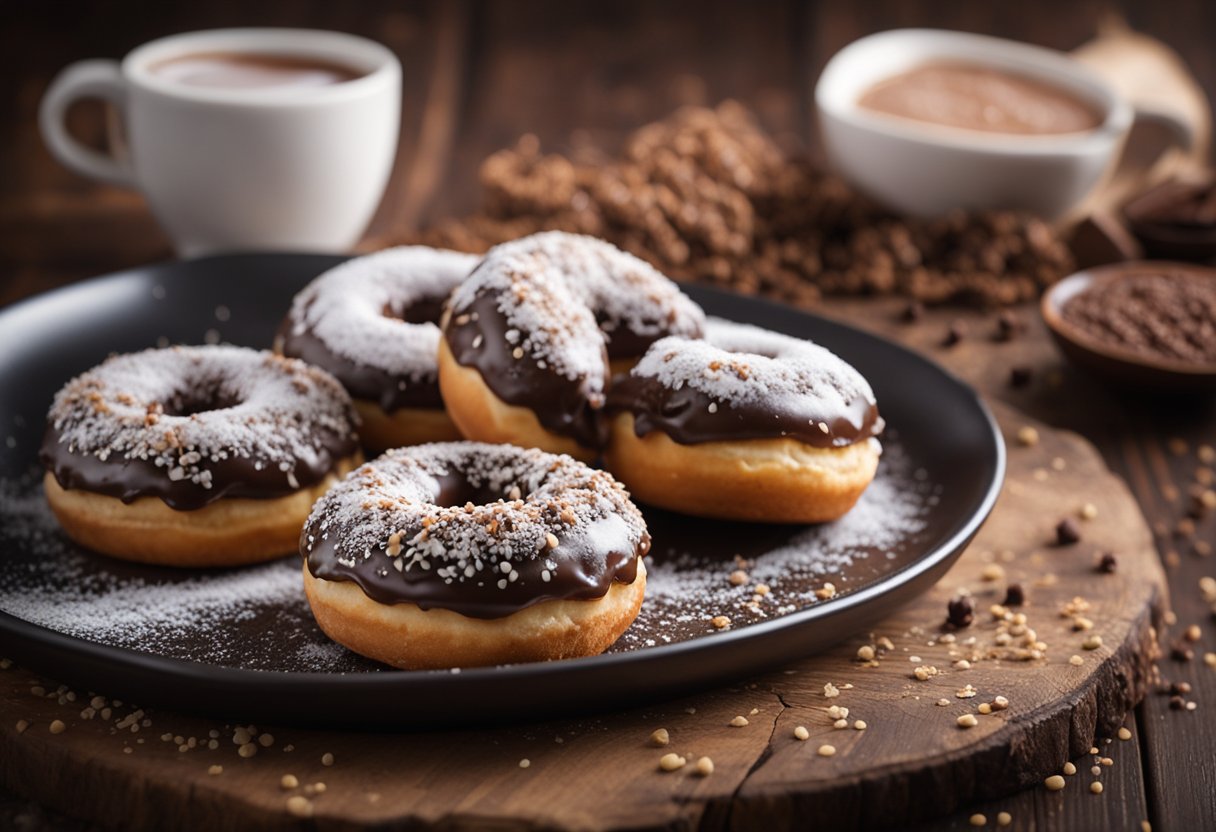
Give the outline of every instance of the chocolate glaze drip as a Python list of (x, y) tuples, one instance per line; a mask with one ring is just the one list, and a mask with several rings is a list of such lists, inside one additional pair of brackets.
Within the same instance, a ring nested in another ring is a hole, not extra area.
[[(416, 408), (443, 409), (436, 373), (421, 381), (407, 376), (396, 375), (379, 368), (359, 363), (334, 352), (307, 327), (298, 334), (293, 331), (293, 321), (289, 318), (280, 325), (276, 338), (284, 355), (300, 359), (333, 374), (353, 398), (374, 402), (388, 414), (405, 407)], [(408, 309), (384, 310), (384, 314), (411, 323), (438, 322), (442, 309), (442, 299), (434, 299), (414, 304)]]
[[(602, 394), (592, 391), (587, 379), (572, 380), (548, 368), (541, 367), (531, 355), (526, 354), (517, 360), (512, 354), (513, 346), (505, 337), (510, 325), (498, 307), (495, 293), (484, 291), (478, 293), (471, 304), (459, 310), (453, 310), (453, 317), (446, 326), (444, 336), (457, 363), (477, 370), (485, 383), (501, 401), (531, 409), (544, 427), (558, 434), (570, 437), (588, 447), (603, 447), (608, 430), (602, 418)], [(608, 375), (608, 359), (612, 352), (605, 350), (604, 375)], [(621, 333), (620, 342), (641, 341), (638, 335), (628, 339)]]
[[(884, 426), (876, 407), (860, 396), (852, 400), (843, 412), (825, 412), (819, 401), (805, 397), (784, 396), (738, 405), (715, 403), (710, 396), (687, 385), (675, 390), (653, 378), (622, 374), (614, 379), (608, 397), (607, 411), (613, 414), (623, 412), (633, 413), (635, 433), (640, 437), (657, 430), (679, 443), (689, 445), (707, 442), (746, 439), (790, 437), (815, 447), (829, 448), (846, 446), (879, 434)], [(827, 433), (821, 426), (827, 424)]]
[[(141, 497), (159, 497), (171, 508), (184, 511), (200, 509), (223, 498), (273, 499), (295, 493), (285, 473), (272, 466), (256, 470), (253, 459), (234, 457), (209, 464), (208, 469), (213, 475), (210, 489), (189, 480), (170, 481), (163, 469), (146, 460), (112, 455), (104, 461), (91, 454), (71, 453), (52, 425), (48, 425), (40, 451), (40, 461), (65, 490), (77, 489), (115, 497), (128, 504)], [(317, 452), (312, 464), (303, 459), (298, 459), (293, 473), (301, 489), (320, 483), (331, 472), (338, 462), (353, 455), (358, 447), (353, 434), (343, 437), (332, 435), (316, 436)]]
[[(650, 536), (644, 533), (638, 545), (632, 544), (629, 526), (621, 516), (607, 515), (580, 529), (577, 537), (557, 532), (558, 546), (532, 557), (512, 559), (512, 567), (520, 576), (501, 588), (497, 585), (503, 574), (487, 567), (473, 580), (447, 582), (434, 568), (394, 570), (390, 557), (383, 551), (372, 551), (369, 557), (341, 561), (335, 547), (338, 534), (324, 515), (315, 513), (302, 533), (301, 546), (310, 574), (324, 580), (353, 582), (370, 598), (382, 604), (412, 603), (424, 610), (435, 608), (447, 609), (472, 618), (489, 619), (501, 618), (547, 600), (592, 600), (604, 597), (614, 581), (630, 585), (636, 580), (638, 559), (650, 550)], [(479, 492), (458, 472), (437, 477), (440, 486), (432, 501), (437, 505), (448, 506), (487, 500), (491, 495)], [(401, 540), (410, 540), (423, 529), (422, 518), (402, 529)], [(547, 582), (540, 576), (548, 560), (556, 565)]]

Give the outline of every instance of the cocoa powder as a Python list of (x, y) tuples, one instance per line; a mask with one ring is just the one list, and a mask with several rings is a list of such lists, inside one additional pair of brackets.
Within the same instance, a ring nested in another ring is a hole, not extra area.
[(1216, 364), (1216, 277), (1198, 275), (1192, 272), (1163, 270), (1154, 272), (1129, 273), (1081, 292), (1066, 302), (1061, 312), (1064, 319), (1082, 330), (1098, 342), (1146, 357), (1198, 364)]

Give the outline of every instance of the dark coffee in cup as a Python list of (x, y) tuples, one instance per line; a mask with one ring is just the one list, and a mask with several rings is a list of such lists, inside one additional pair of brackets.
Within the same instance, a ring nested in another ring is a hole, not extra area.
[(185, 86), (219, 89), (259, 89), (297, 87), (321, 87), (334, 85), (357, 79), (365, 74), (348, 66), (313, 57), (237, 52), (209, 52), (184, 55), (159, 62), (148, 67), (154, 75)]

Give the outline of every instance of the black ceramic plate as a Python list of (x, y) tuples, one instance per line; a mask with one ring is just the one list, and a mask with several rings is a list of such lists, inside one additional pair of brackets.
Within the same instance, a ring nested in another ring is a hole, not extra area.
[[(812, 527), (730, 523), (688, 518), (642, 506), (655, 541), (642, 616), (607, 655), (585, 659), (450, 672), (399, 672), (360, 658), (328, 641), (312, 621), (303, 597), (296, 558), (240, 570), (185, 572), (126, 564), (82, 550), (62, 537), (42, 498), (35, 457), (49, 400), (67, 379), (114, 353), (169, 343), (229, 342), (266, 348), (294, 292), (341, 259), (327, 255), (230, 255), (152, 266), (90, 281), (23, 302), (0, 312), (0, 552), (0, 654), (76, 687), (151, 705), (258, 721), (414, 727), (546, 717), (570, 711), (615, 708), (702, 688), (814, 652), (854, 633), (931, 586), (958, 556), (993, 507), (1003, 477), (1005, 448), (991, 416), (972, 390), (929, 362), (891, 343), (827, 320), (756, 300), (693, 287), (688, 291), (709, 313), (813, 339), (839, 353), (869, 378), (889, 426), (880, 473), (855, 510), (838, 523)], [(742, 563), (750, 579), (737, 587), (727, 579)], [(715, 615), (728, 615), (732, 627), (718, 632), (709, 621)]]

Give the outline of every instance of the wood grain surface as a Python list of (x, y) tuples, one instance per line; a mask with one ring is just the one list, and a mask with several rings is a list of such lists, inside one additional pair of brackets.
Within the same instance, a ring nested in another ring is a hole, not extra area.
[[(766, 126), (794, 143), (815, 141), (810, 91), (827, 57), (857, 36), (895, 26), (943, 26), (1022, 39), (1054, 48), (1073, 49), (1088, 39), (1111, 6), (1102, 1), (941, 4), (928, 0), (878, 0), (872, 3), (788, 2), (743, 6), (721, 0), (652, 4), (630, 0), (588, 8), (586, 4), (410, 1), (302, 6), (281, 0), (258, 4), (213, 0), (203, 4), (128, 4), (119, 9), (88, 3), (16, 3), (8, 8), (0, 36), (0, 304), (88, 276), (171, 256), (141, 196), (79, 179), (52, 161), (36, 133), (36, 104), (54, 72), (76, 59), (119, 55), (151, 38), (177, 31), (227, 25), (305, 25), (363, 33), (392, 45), (405, 65), (402, 144), (394, 179), (372, 232), (376, 234), (465, 212), (477, 202), (477, 166), (485, 155), (532, 131), (547, 148), (566, 151), (595, 144), (613, 151), (629, 131), (683, 103), (710, 103), (733, 96), (757, 111)], [(1110, 469), (1125, 480), (1149, 524), (1170, 585), (1173, 624), (1161, 636), (1168, 647), (1188, 624), (1202, 627), (1192, 662), (1161, 661), (1164, 678), (1192, 685), (1197, 712), (1171, 710), (1169, 696), (1152, 694), (1137, 708), (1130, 741), (1113, 743), (1103, 796), (1032, 788), (993, 804), (973, 804), (923, 829), (967, 829), (972, 812), (981, 811), (992, 826), (998, 811), (1009, 810), (1023, 829), (1136, 829), (1146, 815), (1157, 829), (1201, 829), (1216, 826), (1216, 721), (1207, 714), (1216, 691), (1216, 674), (1200, 659), (1215, 647), (1211, 611), (1198, 590), (1199, 577), (1216, 574), (1200, 543), (1216, 540), (1214, 517), (1199, 518), (1193, 536), (1178, 531), (1188, 512), (1186, 490), (1202, 467), (1197, 450), (1216, 443), (1216, 402), (1145, 399), (1115, 395), (1064, 366), (1037, 326), (1033, 309), (1022, 314), (1033, 327), (1016, 351), (981, 348), (962, 360), (994, 328), (991, 320), (965, 312), (970, 335), (950, 356), (938, 346), (946, 324), (939, 317), (910, 328), (896, 322), (894, 310), (859, 301), (855, 318), (927, 350), (996, 398), (1056, 427), (1076, 430), (1094, 443)], [(1216, 87), (1216, 54), (1210, 47), (1216, 7), (1200, 1), (1157, 3), (1128, 0), (1115, 4), (1132, 25), (1175, 47), (1210, 98)], [(74, 796), (80, 779), (46, 766), (0, 777), (0, 827), (65, 830), (92, 828), (5, 791), (19, 782), (43, 782), (38, 794), (58, 791), (57, 806)], [(489, 828), (494, 823), (475, 811), (480, 795), (511, 786), (477, 782), (465, 767), (453, 763), (450, 775), (467, 783), (467, 819)], [(104, 144), (105, 124), (98, 111), (83, 107), (71, 117), (75, 131), (93, 144)], [(1005, 383), (1010, 367), (1020, 363), (1034, 370), (1032, 384), (1016, 390)], [(23, 695), (0, 700), (7, 731), (28, 688), (3, 674)], [(200, 790), (182, 812), (205, 811), (208, 794)], [(107, 772), (114, 763), (98, 752), (94, 767)], [(494, 752), (488, 741), (474, 746), (472, 757)], [(706, 817), (739, 825), (716, 811)], [(427, 792), (434, 780), (413, 787)]]
[[(992, 518), (955, 568), (935, 589), (873, 629), (829, 652), (726, 689), (675, 702), (584, 719), (474, 732), (376, 736), (262, 726), (275, 743), (242, 760), (232, 739), (234, 727), (167, 713), (148, 713), (149, 724), (134, 735), (113, 725), (136, 705), (115, 708), (110, 720), (80, 718), (87, 694), (61, 704), (53, 685), (16, 670), (6, 677), (0, 780), (61, 810), (133, 829), (156, 829), (175, 819), (186, 828), (209, 829), (220, 823), (294, 829), (287, 799), (303, 792), (279, 788), (282, 774), (327, 786), (304, 805), (319, 829), (358, 824), (403, 828), (424, 820), (461, 825), (484, 821), (498, 828), (778, 828), (809, 816), (846, 826), (892, 826), (1036, 786), (1072, 759), (1080, 770), (1055, 802), (1090, 798), (1091, 745), (1126, 765), (1136, 762), (1131, 740), (1107, 744), (1147, 690), (1165, 596), (1164, 579), (1148, 529), (1127, 489), (1086, 441), (999, 404), (996, 412), (1010, 446), (1009, 476)], [(1008, 344), (982, 339), (937, 356), (963, 375), (1037, 351), (1035, 339)], [(870, 303), (829, 308), (845, 321), (894, 320), (898, 304)], [(997, 620), (989, 609), (1003, 601), (1011, 582), (1025, 591), (1024, 625)], [(974, 601), (975, 623), (963, 629), (943, 628), (948, 600), (966, 591)], [(1115, 778), (1102, 776), (1113, 788), (1103, 804), (1113, 820), (1121, 806), (1139, 820), (1148, 817), (1142, 795), (1115, 794)], [(1054, 526), (1067, 516), (1082, 528), (1079, 544), (1057, 546)], [(936, 312), (914, 328), (895, 325), (894, 334), (932, 333), (950, 320)], [(218, 730), (219, 749), (180, 749), (176, 737), (206, 739)], [(670, 750), (690, 763), (674, 774), (658, 771), (658, 759)], [(1116, 551), (1119, 565), (1112, 575), (1095, 571), (1098, 556)], [(658, 726), (671, 732), (671, 747), (652, 748), (647, 739)], [(713, 759), (714, 774), (700, 778), (692, 766), (703, 755)], [(1001, 695), (1009, 708), (984, 715), (976, 709)], [(831, 706), (849, 708), (844, 728), (835, 728)], [(1016, 439), (1029, 426), (1040, 438), (1032, 447)], [(1028, 658), (1028, 641), (1044, 643), (1043, 658)], [(874, 662), (857, 659), (862, 645), (876, 651)], [(964, 713), (977, 716), (974, 728), (957, 725)], [(60, 735), (48, 731), (55, 718), (68, 726)], [(1087, 521), (1078, 514), (1088, 503), (1097, 513)], [(809, 732), (806, 742), (793, 736), (800, 724)], [(42, 684), (48, 695), (30, 696), (34, 684)], [(1091, 620), (1093, 629), (1077, 629), (1078, 618)], [(321, 762), (327, 752), (338, 761), (330, 768)], [(17, 718), (30, 724), (17, 734)], [(749, 724), (730, 727), (738, 715)]]

